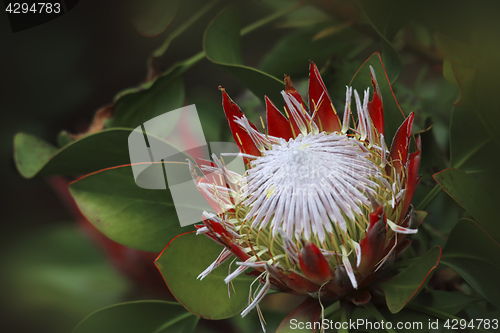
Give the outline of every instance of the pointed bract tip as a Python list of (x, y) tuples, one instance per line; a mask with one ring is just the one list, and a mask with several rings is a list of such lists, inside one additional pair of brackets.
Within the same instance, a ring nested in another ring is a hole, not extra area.
[(372, 78), (375, 82), (377, 82), (375, 72), (372, 66), (371, 65), (369, 66), (370, 70), (370, 74)]
[(197, 173), (195, 168), (195, 164), (189, 159), (186, 159), (188, 162), (190, 173), (194, 182), (195, 182), (196, 185), (202, 177), (200, 177)]
[(418, 134), (417, 136), (416, 134), (415, 140), (416, 150), (417, 148), (416, 152), (419, 153), (420, 153), (422, 149), (421, 138), (420, 134)]
[(303, 247), (299, 253), (299, 263), (301, 268), (303, 272), (308, 278), (317, 283), (323, 283), (327, 281), (331, 278), (330, 268), (328, 262), (324, 256), (321, 251), (314, 243), (310, 243), (301, 239)]
[(296, 89), (295, 89), (289, 76), (285, 74), (284, 76), (285, 88), (285, 92), (289, 93), (296, 92)]
[(317, 71), (318, 69), (316, 64), (312, 61), (310, 61), (310, 72), (311, 70), (315, 70)]

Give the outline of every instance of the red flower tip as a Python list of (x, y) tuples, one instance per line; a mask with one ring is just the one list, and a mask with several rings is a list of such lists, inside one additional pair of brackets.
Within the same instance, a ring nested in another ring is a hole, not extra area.
[(289, 122), (281, 113), (267, 96), (265, 96), (266, 108), (266, 112), (268, 131), (269, 135), (283, 138), (288, 141), (289, 139), (293, 137), (293, 133)]
[(284, 76), (285, 88), (285, 93), (289, 93), (290, 94), (302, 105), (303, 109), (302, 111), (307, 112), (307, 108), (306, 108), (301, 96), (296, 89), (295, 89), (289, 76), (285, 74)]
[(291, 81), (291, 77), (285, 74), (284, 76), (285, 88), (285, 92), (288, 93), (297, 93), (297, 91), (294, 87)]
[[(223, 99), (223, 108), (229, 125), (235, 141), (238, 146), (240, 151), (243, 153), (257, 156), (261, 156), (261, 153), (250, 136), (246, 129), (243, 128), (235, 121), (242, 118), (246, 118), (244, 114), (239, 107), (229, 96), (226, 92), (224, 88), (218, 87), (222, 91)], [(255, 126), (250, 123), (250, 125), (253, 129), (257, 130)], [(248, 164), (249, 160), (245, 159), (245, 164)]]
[(310, 112), (313, 118), (320, 129), (320, 131), (335, 132), (341, 132), (341, 125), (340, 120), (337, 114), (318, 69), (315, 63), (311, 62), (310, 66), (309, 85), (309, 94), (308, 92)]
[(414, 113), (412, 111), (397, 131), (394, 137), (391, 147), (391, 158), (393, 161), (393, 165), (396, 170), (396, 173), (400, 173), (403, 166), (407, 166), (406, 165), (408, 158), (408, 152), (411, 134), (414, 117)]
[(321, 284), (327, 281), (331, 278), (331, 271), (328, 262), (324, 256), (321, 251), (315, 244), (303, 241), (303, 247), (299, 254), (299, 263), (303, 273), (311, 280), (319, 284)]
[(384, 122), (384, 117), (382, 99), (381, 93), (376, 78), (372, 72), (371, 74), (371, 81), (374, 88), (373, 96), (371, 101), (369, 102), (367, 107), (374, 126), (376, 130), (377, 130), (379, 134), (385, 135)]
[(370, 273), (380, 258), (385, 246), (387, 227), (387, 221), (383, 206), (379, 206), (376, 211), (372, 212), (369, 216), (370, 224), (365, 237), (359, 242), (362, 256), (358, 267), (358, 271), (363, 277)]
[(420, 179), (420, 175), (418, 173), (421, 157), (421, 140), (420, 136), (416, 136), (416, 146), (417, 150), (410, 154), (408, 161), (407, 172), (407, 178), (405, 190), (406, 191), (405, 196), (403, 203), (403, 212), (407, 211), (416, 188), (418, 184)]

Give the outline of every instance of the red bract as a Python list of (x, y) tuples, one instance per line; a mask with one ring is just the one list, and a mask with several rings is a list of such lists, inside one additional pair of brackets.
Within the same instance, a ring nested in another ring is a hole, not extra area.
[[(381, 94), (374, 71), (371, 67), (373, 94), (366, 90), (362, 98), (351, 87), (347, 88), (344, 112), (341, 118), (334, 107), (316, 66), (313, 62), (310, 67), (308, 111), (301, 97), (293, 86), (289, 77), (285, 76), (285, 89), (282, 93), (285, 103), (283, 115), (266, 96), (267, 133), (260, 133), (222, 88), (223, 106), (231, 130), (248, 170), (242, 175), (229, 170), (216, 155), (212, 161), (196, 160), (204, 177), (199, 176), (194, 164), (190, 165), (194, 181), (217, 214), (204, 212), (203, 225), (197, 226), (197, 233), (206, 235), (221, 245), (223, 249), (216, 261), (198, 277), (203, 278), (219, 265), (234, 255), (239, 259), (238, 268), (225, 279), (226, 283), (250, 268), (261, 283), (261, 289), (242, 313), (246, 315), (263, 297), (268, 289), (272, 287), (284, 292), (306, 295), (331, 301), (344, 297), (351, 299), (357, 304), (369, 301), (370, 295), (364, 288), (391, 265), (394, 260), (411, 242), (407, 237), (416, 232), (417, 223), (410, 202), (419, 180), (418, 171), (421, 151), (419, 137), (416, 142), (417, 152), (408, 153), (414, 116), (412, 112), (398, 130), (388, 150), (384, 138), (384, 116)], [(353, 94), (359, 120), (351, 125), (351, 100)]]

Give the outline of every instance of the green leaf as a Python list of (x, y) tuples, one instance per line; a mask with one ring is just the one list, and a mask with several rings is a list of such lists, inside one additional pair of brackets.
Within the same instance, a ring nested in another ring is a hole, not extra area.
[[(313, 323), (319, 321), (322, 312), (322, 308), (321, 304), (318, 299), (308, 297), (296, 308), (289, 314), (285, 317), (276, 331), (276, 333), (299, 332), (316, 332), (313, 326), (312, 328)], [(308, 322), (311, 326), (310, 328), (306, 327)], [(299, 326), (300, 322), (303, 326)]]
[(192, 94), (194, 95), (188, 97), (189, 101), (196, 105), (197, 111), (206, 141), (207, 142), (218, 142), (226, 140), (221, 133), (228, 134), (229, 130), (222, 106), (221, 105), (220, 97), (218, 94), (214, 95), (212, 90), (206, 94), (198, 90)]
[(477, 70), (474, 76), (474, 80), (472, 89), (472, 93), (474, 98), (474, 109), (478, 118), (486, 130), (482, 135), (488, 134), (494, 141), (496, 145), (495, 153), (500, 153), (500, 137), (498, 128), (500, 127), (500, 114), (498, 111), (498, 100), (495, 87), (498, 85), (500, 74), (500, 65), (498, 59), (490, 59), (486, 58), (481, 60)]
[(461, 219), (451, 233), (443, 251), (442, 263), (452, 268), (458, 273), (478, 292), (496, 306), (500, 308), (500, 288), (498, 288), (498, 278), (500, 275), (500, 245), (487, 234), (475, 221), (468, 219)]
[(465, 308), (469, 305), (482, 299), (483, 298), (472, 297), (464, 294), (460, 292), (453, 292), (438, 290), (432, 290), (428, 292), (423, 292), (418, 295), (411, 304), (417, 304), (431, 308), (436, 311), (442, 312), (446, 313), (450, 315), (454, 315)]
[(417, 261), (409, 266), (397, 275), (388, 281), (381, 283), (381, 287), (386, 297), (387, 306), (392, 313), (398, 313), (417, 293), (428, 279), (438, 264), (441, 256), (441, 249), (439, 246), (435, 246)]
[(465, 43), (443, 35), (437, 35), (437, 40), (443, 54), (445, 62), (444, 71), (445, 78), (452, 84), (456, 82), (460, 89), (460, 95), (454, 105), (461, 106), (473, 106), (472, 111), (483, 126), (489, 137), (493, 138), (497, 145), (497, 151), (500, 144), (498, 137), (498, 128), (500, 125), (500, 117), (496, 111), (497, 100), (495, 86), (497, 85), (500, 72), (498, 61), (485, 53), (476, 52), (483, 47)]
[(312, 40), (315, 35), (328, 25), (326, 23), (302, 29), (296, 31), (279, 40), (275, 47), (265, 56), (260, 66), (261, 70), (277, 77), (281, 77), (285, 74), (292, 76), (304, 76), (308, 75), (308, 67), (309, 61), (314, 61), (320, 68), (332, 54), (344, 54), (349, 52), (349, 50), (353, 45), (338, 35), (334, 35), (318, 40)]
[(63, 147), (74, 141), (70, 136), (70, 134), (65, 130), (63, 130), (58, 133), (57, 142), (59, 147)]
[[(429, 322), (434, 318), (427, 314), (406, 308), (397, 313), (393, 314), (388, 311), (384, 309), (381, 312), (386, 319), (385, 322), (391, 322), (393, 329), (390, 331), (393, 333), (422, 333), (429, 332)], [(396, 329), (398, 324), (403, 325), (403, 329)], [(373, 332), (382, 332), (380, 330)], [(377, 318), (379, 322), (381, 320)], [(390, 330), (385, 330), (388, 332)]]
[[(497, 169), (496, 167), (500, 161), (500, 155), (498, 152), (498, 148), (493, 140), (489, 136), (484, 133), (484, 128), (474, 111), (474, 109), (470, 104), (465, 107), (456, 107), (454, 108), (450, 125), (449, 137), (450, 145), (450, 166), (468, 172), (491, 172), (495, 173)], [(442, 189), (437, 183), (432, 190), (420, 203), (416, 209), (424, 209)], [(475, 135), (466, 135), (469, 133), (475, 133)]]
[(139, 301), (116, 304), (99, 310), (91, 314), (86, 318), (74, 329), (73, 333), (108, 333), (112, 332), (129, 333), (186, 333), (193, 332), (195, 328), (199, 318), (188, 312), (179, 303), (160, 301), (152, 301)]
[(14, 159), (17, 167), (21, 175), (26, 178), (31, 178), (37, 176), (64, 175), (78, 175), (96, 171), (105, 168), (123, 164), (130, 163), (130, 159), (128, 151), (128, 137), (133, 129), (120, 128), (116, 128), (89, 135), (79, 140), (71, 142), (59, 150), (42, 140), (31, 135), (23, 133), (18, 133), (14, 138)]
[(456, 169), (447, 169), (434, 175), (434, 178), (443, 189), (461, 206), (470, 213), (484, 230), (487, 233), (496, 240), (500, 240), (500, 225), (498, 221), (496, 209), (496, 201), (491, 193), (486, 189), (486, 182), (493, 181), (489, 177), (485, 179), (475, 175), (468, 174), (463, 171)]
[(420, 133), (422, 148), (421, 163), (419, 169), (419, 173), (422, 174), (419, 185), (413, 197), (414, 203), (419, 201), (434, 187), (435, 183), (432, 175), (446, 168), (448, 163), (445, 159), (445, 154), (437, 142), (435, 135), (436, 131), (432, 123), (431, 118), (427, 118), (425, 122), (425, 127), (429, 129)]
[[(455, 168), (460, 168), (461, 170), (469, 172), (492, 171), (496, 170), (493, 163), (498, 160), (498, 156), (493, 152), (497, 149), (495, 145), (488, 135), (484, 135), (484, 128), (475, 113), (472, 107), (456, 107), (453, 111), (450, 127), (450, 165)], [(467, 135), (467, 133), (475, 133), (475, 135)]]
[(4, 314), (12, 315), (21, 320), (29, 320), (30, 324), (45, 332), (69, 332), (85, 316), (91, 311), (117, 302), (129, 292), (130, 286), (126, 278), (113, 269), (106, 258), (76, 225), (64, 224), (65, 225), (39, 228), (25, 228), (17, 235), (11, 233), (9, 237), (11, 241), (3, 243), (3, 255), (0, 263), (3, 269), (0, 286), (3, 304), (9, 305)]
[(457, 106), (463, 106), (471, 103), (472, 93), (471, 89), (476, 72), (478, 60), (478, 56), (473, 50), (473, 46), (444, 35), (437, 34), (436, 39), (443, 55), (443, 75), (447, 81), (451, 84), (459, 86), (460, 90), (460, 95), (454, 103)]
[[(474, 51), (472, 45), (463, 42), (445, 35), (441, 34), (436, 34), (436, 39), (439, 46), (442, 52), (443, 57), (451, 64), (458, 64), (469, 67), (474, 68), (478, 65), (478, 55)], [(447, 78), (448, 80), (453, 78)]]
[(16, 166), (23, 177), (30, 178), (37, 174), (51, 159), (56, 152), (57, 148), (37, 137), (24, 133), (17, 133), (14, 138), (14, 158)]
[(448, 60), (444, 59), (443, 62), (443, 76), (446, 80), (449, 83), (455, 86), (458, 86), (458, 83), (455, 77), (451, 63)]
[(471, 102), (471, 99), (473, 99), (472, 85), (474, 81), (476, 74), (476, 69), (468, 67), (458, 64), (451, 64), (450, 67), (456, 81), (460, 89), (460, 94), (456, 101), (452, 104), (455, 106), (461, 106), (466, 105)]
[(391, 42), (394, 38), (396, 34), (413, 16), (417, 15), (419, 9), (423, 8), (422, 2), (415, 2), (405, 3), (395, 0), (378, 0), (374, 1), (360, 1), (359, 3), (363, 12), (375, 31), (380, 36), (382, 44), (382, 56), (383, 62), (386, 65), (388, 76), (393, 84), (400, 74), (403, 66), (401, 58)]
[[(390, 82), (381, 59), (380, 54), (374, 53), (368, 60), (364, 62), (349, 84), (360, 93), (370, 87), (370, 92), (373, 92), (373, 87), (371, 83), (370, 66), (373, 67), (382, 95), (384, 112), (385, 128), (385, 139), (388, 145), (389, 145), (397, 130), (403, 122), (405, 118), (405, 116), (401, 110), (392, 90)], [(353, 107), (353, 112), (355, 111)]]
[(281, 100), (280, 91), (284, 89), (284, 83), (275, 77), (264, 72), (244, 65), (241, 51), (240, 32), (240, 25), (239, 12), (233, 7), (228, 7), (221, 12), (209, 25), (205, 31), (203, 44), (205, 54), (208, 60), (219, 65), (231, 74), (260, 99), (263, 100), (264, 94), (276, 101)]
[[(305, 27), (316, 24), (320, 22), (331, 20), (331, 17), (323, 9), (317, 8), (312, 5), (305, 5), (299, 9), (288, 14), (284, 16), (280, 21), (276, 23), (276, 26), (280, 28), (300, 28)], [(279, 10), (288, 5), (292, 3), (301, 3), (297, 0), (266, 0), (265, 3), (268, 8), (274, 10)]]
[[(171, 239), (187, 229), (181, 227), (177, 218), (175, 207), (169, 190), (153, 190), (140, 188), (135, 182), (131, 166), (121, 166), (94, 173), (78, 180), (70, 185), (70, 192), (81, 210), (88, 220), (109, 238), (126, 246), (145, 251), (160, 252)], [(187, 165), (183, 164), (179, 167), (188, 170)]]
[[(372, 302), (369, 302), (364, 305), (364, 307), (377, 321), (382, 322), (386, 322), (388, 321), (384, 316), (376, 307)], [(396, 333), (392, 328), (386, 327), (385, 331), (388, 333)], [(365, 314), (361, 313), (357, 314), (361, 316), (366, 316), (366, 312)], [(346, 329), (342, 332), (349, 333), (349, 330)], [(342, 321), (345, 322), (346, 320), (345, 315), (343, 319), (342, 317)]]
[(112, 125), (115, 127), (124, 127), (135, 128), (147, 121), (165, 113), (182, 107), (184, 103), (185, 92), (183, 82), (179, 75), (179, 71), (173, 71), (168, 74), (160, 77), (144, 90), (138, 89), (132, 89), (127, 93), (123, 93), (116, 102)]
[(243, 65), (243, 59), (241, 51), (240, 28), (241, 30), (239, 14), (235, 7), (229, 7), (219, 13), (219, 14), (210, 24), (205, 31), (204, 42), (204, 49), (207, 56), (208, 57), (224, 64)]
[[(429, 332), (429, 321), (436, 322), (436, 317), (431, 314), (418, 310), (409, 309), (410, 305), (399, 312), (395, 314), (391, 313), (387, 308), (383, 308), (377, 309), (371, 302), (363, 307), (356, 307), (351, 316), (351, 321), (361, 320), (372, 323), (375, 321), (381, 322), (382, 321), (392, 323), (392, 329), (376, 329), (368, 324), (364, 325), (364, 327), (360, 325), (357, 330), (351, 330), (350, 332), (354, 333), (377, 332), (375, 333), (386, 332), (406, 332), (422, 333)], [(398, 324), (404, 326), (401, 328), (397, 330)]]
[[(469, 318), (480, 319), (494, 321), (500, 319), (500, 308), (493, 306), (487, 300), (482, 302), (478, 302), (466, 308), (465, 312)], [(483, 328), (482, 331), (487, 333), (488, 331)]]
[[(191, 312), (203, 318), (210, 319), (218, 319), (229, 318), (241, 312), (248, 304), (248, 296), (253, 278), (242, 274), (232, 282), (231, 293), (231, 298), (228, 297), (228, 285), (225, 284), (224, 279), (227, 275), (231, 259), (217, 268), (202, 280), (197, 279), (198, 275), (215, 261), (223, 248), (206, 236), (193, 233), (186, 233), (172, 240), (157, 259), (156, 264), (163, 276), (170, 290), (177, 300)], [(232, 271), (236, 268), (232, 266)]]
[(420, 13), (425, 11), (425, 5), (430, 3), (432, 0), (426, 0), (416, 3), (403, 3), (397, 0), (372, 0), (374, 1), (361, 0), (360, 2), (364, 11), (368, 14), (372, 22), (388, 39), (392, 39), (400, 30), (407, 23), (414, 17)]
[(425, 180), (433, 183), (432, 179), (432, 175), (439, 171), (443, 170), (447, 166), (447, 162), (445, 159), (445, 155), (443, 151), (437, 142), (434, 134), (435, 130), (433, 127), (432, 120), (428, 117), (425, 122), (425, 127), (430, 129), (420, 133), (422, 148), (422, 153), (421, 162), (419, 170)]
[(139, 13), (132, 20), (133, 25), (140, 34), (147, 37), (153, 37), (159, 34), (165, 30), (174, 18), (178, 8), (178, 0), (149, 0), (141, 2), (142, 7)]
[[(191, 26), (200, 20), (203, 15), (210, 11), (210, 9), (220, 0), (211, 0), (206, 2), (204, 6), (200, 6), (188, 19), (184, 19), (183, 23), (179, 25), (176, 29), (169, 34), (164, 41), (152, 54), (152, 59), (161, 57), (167, 50), (174, 39), (178, 37), (184, 32)], [(150, 67), (153, 71), (155, 69)]]

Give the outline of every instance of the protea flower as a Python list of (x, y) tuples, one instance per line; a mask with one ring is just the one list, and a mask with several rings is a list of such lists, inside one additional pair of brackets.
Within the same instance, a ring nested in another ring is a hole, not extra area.
[(204, 177), (198, 176), (194, 163), (190, 165), (192, 175), (198, 188), (217, 214), (203, 213), (203, 225), (197, 226), (197, 234), (205, 234), (223, 247), (219, 256), (198, 278), (203, 278), (219, 265), (234, 255), (239, 259), (238, 266), (225, 280), (226, 284), (249, 268), (262, 284), (259, 292), (251, 293), (249, 306), (242, 313), (243, 317), (256, 306), (270, 288), (332, 301), (344, 297), (359, 303), (369, 302), (370, 296), (364, 287), (393, 263), (394, 259), (412, 242), (406, 237), (417, 232), (410, 201), (419, 180), (418, 171), (420, 160), (420, 138), (416, 140), (417, 152), (408, 153), (413, 120), (412, 112), (397, 131), (389, 150), (384, 139), (384, 122), (382, 98), (373, 68), (370, 67), (374, 91), (370, 102), (368, 87), (362, 98), (354, 91), (358, 122), (351, 124), (351, 107), (352, 87), (347, 87), (345, 109), (341, 120), (332, 103), (315, 63), (311, 63), (310, 67), (308, 111), (301, 97), (294, 88), (289, 77), (285, 76), (286, 89), (281, 92), (285, 102), (284, 116), (266, 96), (267, 129), (260, 133), (221, 87), (224, 111), (233, 135), (246, 165), (245, 174), (239, 174), (227, 169), (221, 159), (214, 155), (212, 161), (197, 159), (197, 163)]

